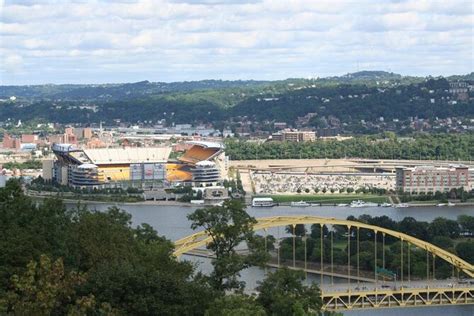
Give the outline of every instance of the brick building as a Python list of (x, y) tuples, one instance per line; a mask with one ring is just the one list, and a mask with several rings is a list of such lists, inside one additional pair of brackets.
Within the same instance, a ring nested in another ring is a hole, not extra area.
[(443, 192), (447, 192), (452, 189), (463, 188), (466, 190), (470, 190), (470, 176), (468, 167), (461, 165), (460, 165), (446, 167), (422, 166), (412, 168), (400, 167), (396, 169), (396, 189), (413, 194), (418, 194), (422, 193), (426, 194), (430, 193), (434, 193), (438, 191)]
[(315, 141), (316, 139), (316, 133), (313, 131), (302, 131), (286, 129), (280, 132), (272, 134), (272, 140), (275, 141), (279, 141), (300, 142)]

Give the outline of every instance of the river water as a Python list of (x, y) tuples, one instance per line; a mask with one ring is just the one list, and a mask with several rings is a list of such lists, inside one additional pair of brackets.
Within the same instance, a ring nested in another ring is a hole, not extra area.
[[(391, 208), (375, 207), (359, 208), (324, 206), (307, 207), (303, 208), (283, 206), (268, 208), (247, 208), (248, 213), (255, 217), (294, 215), (307, 215), (345, 219), (350, 215), (357, 216), (364, 214), (368, 214), (372, 216), (380, 216), (385, 215), (397, 221), (409, 216), (421, 221), (431, 221), (437, 217), (442, 217), (453, 219), (462, 214), (474, 216), (474, 207), (429, 207)], [(134, 226), (145, 222), (154, 227), (160, 235), (164, 235), (171, 240), (175, 240), (193, 233), (186, 216), (197, 208), (192, 206), (167, 206), (143, 204), (98, 204), (90, 203), (88, 208), (102, 211), (113, 205), (117, 206), (131, 214)], [(443, 316), (447, 315), (458, 316), (474, 316), (474, 306), (466, 306), (426, 307), (403, 309), (390, 309), (347, 311), (343, 315), (356, 316), (373, 316), (377, 315), (390, 316), (397, 316), (401, 314), (419, 316)], [(242, 272), (242, 278), (246, 283), (248, 289), (255, 288), (258, 281), (264, 278), (265, 271), (258, 268), (251, 268)], [(211, 267), (208, 259), (183, 256), (184, 259), (188, 259), (197, 263), (202, 272), (210, 271)], [(283, 234), (283, 229), (274, 229), (268, 232), (274, 235)], [(319, 282), (319, 277), (314, 277), (314, 282)]]

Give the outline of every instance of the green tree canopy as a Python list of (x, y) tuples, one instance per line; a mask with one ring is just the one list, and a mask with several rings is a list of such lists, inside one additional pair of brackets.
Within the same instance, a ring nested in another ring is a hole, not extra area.
[[(162, 315), (185, 315), (194, 314), (203, 315), (216, 294), (203, 277), (194, 273), (194, 267), (190, 263), (176, 260), (173, 256), (173, 244), (156, 233), (149, 225), (143, 224), (136, 228), (132, 227), (130, 215), (116, 208), (100, 212), (80, 207), (74, 210), (67, 210), (60, 200), (46, 200), (41, 204), (34, 203), (22, 193), (21, 187), (17, 181), (9, 181), (5, 188), (0, 189), (0, 296), (5, 310), (23, 308), (28, 315), (49, 315), (52, 309), (54, 315), (65, 315), (70, 310), (78, 315), (87, 314), (86, 306), (100, 310), (105, 303), (114, 311), (127, 315), (155, 315), (159, 310)], [(43, 297), (36, 305), (33, 298), (38, 295)], [(39, 311), (37, 304), (44, 304)]]
[(240, 289), (245, 285), (238, 280), (239, 272), (252, 264), (247, 258), (237, 254), (235, 249), (242, 242), (252, 240), (254, 235), (253, 226), (257, 221), (245, 211), (242, 202), (235, 200), (225, 201), (223, 206), (214, 206), (198, 209), (193, 213), (188, 215), (188, 219), (192, 222), (191, 228), (195, 229), (199, 228), (203, 228), (211, 238), (211, 242), (206, 247), (213, 251), (216, 257), (212, 262), (214, 269), (210, 276), (211, 282), (215, 288), (219, 290)]
[(233, 294), (229, 295), (226, 295), (222, 297), (215, 300), (209, 309), (205, 313), (206, 316), (266, 316), (267, 314), (264, 308), (256, 301), (254, 297), (249, 296), (240, 294)]
[(265, 309), (269, 315), (281, 316), (294, 315), (301, 315), (301, 311), (305, 315), (318, 315), (322, 304), (319, 288), (314, 284), (310, 286), (303, 285), (304, 275), (303, 271), (292, 271), (287, 268), (283, 268), (269, 274), (268, 276), (258, 287), (260, 294), (257, 300)]
[(474, 241), (462, 241), (456, 245), (456, 251), (461, 258), (472, 264), (474, 264)]

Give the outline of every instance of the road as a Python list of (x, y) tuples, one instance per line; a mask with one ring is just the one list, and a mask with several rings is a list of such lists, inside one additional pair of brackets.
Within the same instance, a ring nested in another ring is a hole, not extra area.
[(320, 285), (321, 290), (326, 293), (341, 292), (348, 292), (349, 288), (353, 292), (360, 292), (380, 290), (389, 290), (415, 289), (444, 288), (463, 289), (467, 288), (474, 289), (474, 280), (463, 280), (461, 283), (454, 279), (449, 279), (445, 280), (434, 280), (406, 281), (402, 282), (398, 281), (397, 282), (391, 281), (379, 281), (377, 284), (364, 282), (339, 283), (335, 284), (324, 284)]

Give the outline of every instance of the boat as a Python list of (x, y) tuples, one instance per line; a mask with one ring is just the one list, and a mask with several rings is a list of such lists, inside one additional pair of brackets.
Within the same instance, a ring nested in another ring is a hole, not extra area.
[(405, 208), (409, 207), (409, 205), (405, 203), (398, 203), (400, 204), (396, 204), (395, 207), (398, 208)]
[(199, 204), (204, 204), (205, 201), (203, 200), (191, 200), (190, 203), (192, 204), (196, 204), (201, 205)]
[(448, 206), (451, 207), (457, 205), (455, 203), (449, 202), (448, 201)]
[(275, 204), (272, 198), (268, 197), (263, 197), (261, 198), (253, 198), (252, 203), (252, 207), (271, 207), (275, 206)]
[(358, 208), (365, 207), (366, 205), (366, 203), (364, 201), (360, 200), (355, 200), (357, 201), (352, 201), (350, 205), (350, 207), (354, 208)]
[(440, 203), (435, 206), (440, 207), (446, 206), (446, 204), (444, 203)]
[(337, 205), (339, 207), (346, 207), (350, 205), (348, 204), (342, 203)]
[(380, 206), (376, 203), (370, 202), (365, 202), (365, 205), (363, 206), (368, 207), (377, 207)]
[(392, 204), (388, 203), (383, 203), (382, 202), (381, 207), (392, 207)]
[(304, 201), (300, 201), (298, 202), (291, 202), (290, 205), (292, 207), (308, 207), (312, 205)]

